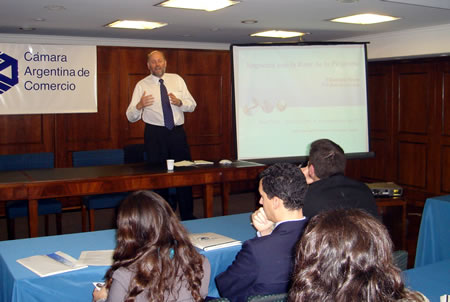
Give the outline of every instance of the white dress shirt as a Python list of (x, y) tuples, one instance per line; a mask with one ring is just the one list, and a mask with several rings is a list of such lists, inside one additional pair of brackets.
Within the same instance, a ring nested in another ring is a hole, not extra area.
[[(126, 112), (126, 116), (130, 122), (135, 122), (141, 119), (146, 123), (158, 126), (164, 126), (164, 120), (161, 101), (159, 78), (153, 75), (149, 75), (137, 83), (134, 90), (131, 101)], [(175, 125), (175, 126), (184, 125), (184, 116), (183, 112), (193, 112), (196, 107), (196, 103), (188, 90), (184, 80), (179, 75), (170, 73), (165, 73), (162, 78), (167, 89), (168, 93), (173, 93), (176, 97), (182, 101), (182, 105), (179, 107), (171, 104)], [(150, 106), (145, 107), (139, 110), (136, 107), (144, 93), (144, 90), (146, 95), (153, 95), (155, 102)]]

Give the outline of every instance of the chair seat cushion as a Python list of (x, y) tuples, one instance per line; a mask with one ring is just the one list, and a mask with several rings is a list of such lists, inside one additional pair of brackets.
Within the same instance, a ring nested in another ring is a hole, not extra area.
[(122, 192), (120, 193), (102, 194), (98, 195), (94, 195), (84, 196), (83, 199), (83, 203), (86, 207), (88, 209), (96, 209), (113, 208), (118, 207), (121, 202), (128, 194), (127, 192)]
[[(28, 200), (19, 200), (17, 201), (11, 201), (6, 204), (6, 215), (8, 219), (12, 219), (20, 217), (28, 217)], [(62, 205), (58, 200), (54, 199), (43, 199), (38, 201), (38, 215), (44, 215), (62, 213)]]

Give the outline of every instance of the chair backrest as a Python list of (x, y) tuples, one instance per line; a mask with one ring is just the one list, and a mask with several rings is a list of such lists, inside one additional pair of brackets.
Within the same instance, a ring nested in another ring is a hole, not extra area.
[(45, 152), (43, 153), (30, 153), (20, 154), (0, 155), (0, 171), (26, 170), (35, 169), (45, 169), (54, 167), (54, 154), (51, 152)]
[(248, 302), (283, 302), (287, 301), (287, 293), (283, 293), (279, 294), (257, 295), (248, 297)]
[(393, 252), (393, 261), (396, 266), (402, 270), (402, 271), (407, 269), (408, 259), (408, 252), (404, 250), (398, 250)]
[(74, 167), (97, 166), (107, 165), (122, 164), (124, 163), (124, 153), (123, 149), (98, 149), (100, 150), (79, 151), (73, 152), (72, 157), (72, 162)]
[(148, 159), (147, 158), (145, 150), (145, 145), (143, 144), (130, 144), (132, 145), (127, 145), (123, 147), (124, 153), (124, 162), (127, 163), (135, 163), (144, 162)]

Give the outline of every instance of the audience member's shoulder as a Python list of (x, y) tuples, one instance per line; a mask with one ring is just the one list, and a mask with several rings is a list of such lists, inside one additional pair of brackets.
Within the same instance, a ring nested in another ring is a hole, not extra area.
[(206, 275), (206, 272), (210, 273), (211, 269), (211, 266), (209, 261), (207, 257), (203, 255), (201, 255), (203, 260), (203, 268)]
[(363, 182), (360, 181), (346, 176), (342, 174), (338, 174), (335, 176), (341, 180), (341, 181), (345, 181), (346, 183), (351, 184), (355, 186), (357, 186), (365, 189), (370, 190), (367, 185)]
[(127, 284), (129, 283), (133, 276), (133, 272), (127, 268), (123, 267), (120, 267), (116, 270), (115, 270), (112, 277), (116, 280), (120, 282), (120, 283)]

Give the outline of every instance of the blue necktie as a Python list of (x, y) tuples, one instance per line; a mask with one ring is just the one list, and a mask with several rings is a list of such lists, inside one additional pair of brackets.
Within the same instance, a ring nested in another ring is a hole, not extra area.
[(161, 100), (164, 119), (164, 126), (170, 130), (174, 128), (174, 121), (173, 114), (169, 99), (167, 90), (164, 84), (164, 80), (160, 78), (159, 83), (160, 81), (160, 86)]

